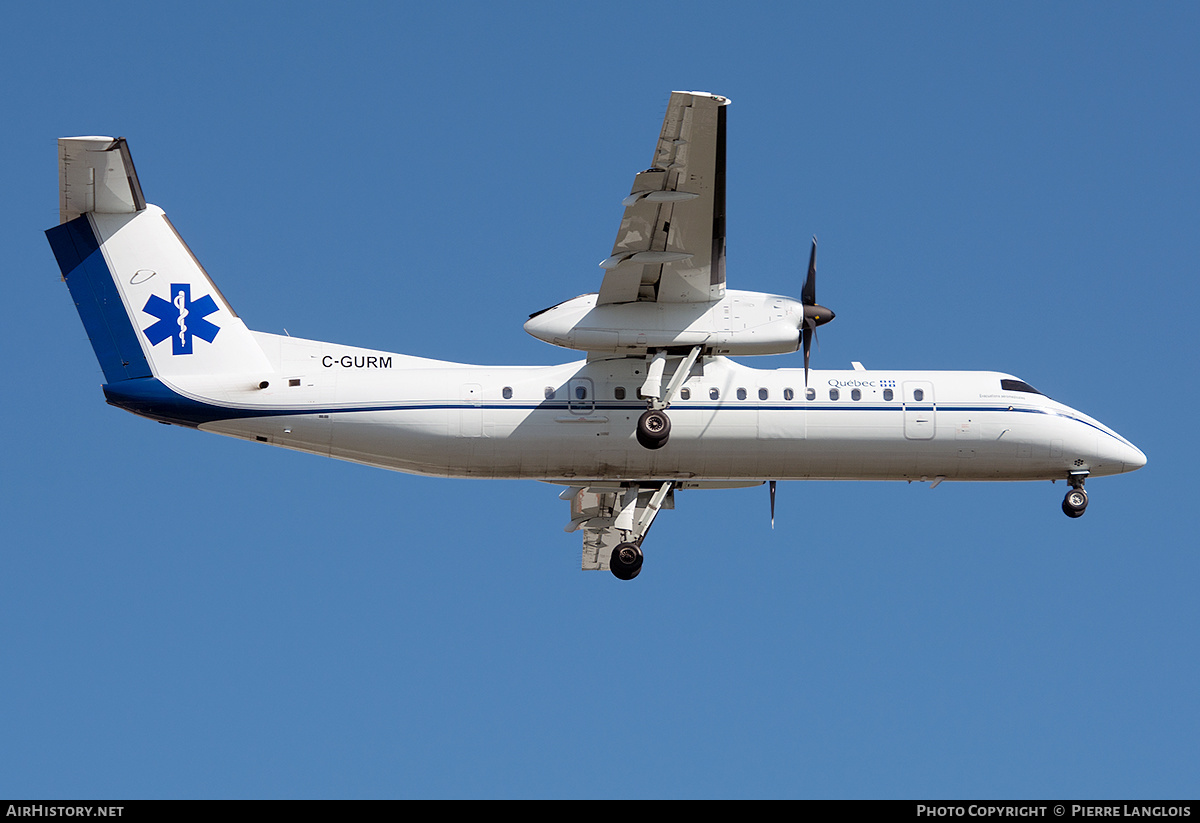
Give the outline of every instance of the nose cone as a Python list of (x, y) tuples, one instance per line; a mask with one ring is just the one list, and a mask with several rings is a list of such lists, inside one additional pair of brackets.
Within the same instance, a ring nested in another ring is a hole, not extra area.
[(1122, 461), (1125, 472), (1135, 471), (1146, 465), (1147, 459), (1144, 453), (1139, 449), (1131, 444), (1125, 443), (1125, 451)]
[(1066, 438), (1063, 444), (1063, 455), (1071, 461), (1071, 470), (1085, 470), (1095, 476), (1105, 476), (1135, 471), (1147, 464), (1147, 456), (1129, 441), (1104, 424), (1076, 410), (1060, 404), (1054, 404), (1059, 413), (1073, 421), (1068, 425)]
[(1143, 452), (1128, 441), (1112, 433), (1108, 433), (1097, 436), (1095, 467), (1102, 473), (1124, 473), (1137, 470), (1146, 464), (1147, 458)]

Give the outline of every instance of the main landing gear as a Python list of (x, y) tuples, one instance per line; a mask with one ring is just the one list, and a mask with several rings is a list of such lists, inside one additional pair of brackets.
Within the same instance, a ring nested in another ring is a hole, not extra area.
[(619, 544), (614, 548), (610, 557), (610, 569), (614, 576), (622, 580), (632, 580), (640, 573), (643, 562), (643, 555), (639, 545), (632, 542), (625, 542)]
[(1077, 518), (1083, 515), (1087, 507), (1088, 497), (1083, 487), (1087, 473), (1073, 473), (1067, 478), (1071, 488), (1067, 493), (1062, 504), (1062, 510), (1068, 517)]
[(639, 419), (636, 428), (636, 436), (638, 441), (644, 448), (652, 450), (658, 449), (665, 445), (669, 437), (671, 427), (669, 418), (664, 410), (650, 409), (643, 413)]
[(649, 450), (660, 449), (668, 442), (671, 428), (671, 422), (665, 411), (670, 405), (701, 353), (701, 347), (696, 346), (681, 358), (670, 381), (664, 389), (662, 384), (668, 355), (666, 351), (661, 350), (647, 357), (647, 375), (638, 395), (647, 401), (648, 410), (640, 416), (636, 428), (636, 438), (640, 445)]

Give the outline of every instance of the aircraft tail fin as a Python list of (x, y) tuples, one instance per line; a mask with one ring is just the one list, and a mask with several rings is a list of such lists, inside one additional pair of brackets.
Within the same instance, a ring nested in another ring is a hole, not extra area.
[(78, 137), (59, 139), (60, 225), (45, 232), (108, 383), (151, 377), (157, 378), (244, 375), (270, 371), (270, 364), (252, 334), (234, 312), (161, 209), (146, 203), (124, 138)]

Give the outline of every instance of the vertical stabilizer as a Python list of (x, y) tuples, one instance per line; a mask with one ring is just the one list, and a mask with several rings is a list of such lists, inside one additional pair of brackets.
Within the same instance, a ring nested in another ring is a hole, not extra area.
[(245, 325), (239, 319), (160, 208), (145, 203), (125, 140), (105, 137), (62, 138), (59, 142), (61, 224), (46, 233), (108, 383), (154, 376), (168, 381), (172, 378), (237, 376), (270, 372), (269, 362)]

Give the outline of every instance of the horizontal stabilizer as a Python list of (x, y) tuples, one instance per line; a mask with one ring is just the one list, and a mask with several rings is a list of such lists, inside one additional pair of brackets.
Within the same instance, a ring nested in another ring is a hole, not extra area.
[(60, 223), (66, 223), (87, 212), (118, 214), (144, 210), (146, 205), (133, 163), (125, 139), (99, 136), (59, 138), (60, 198)]

